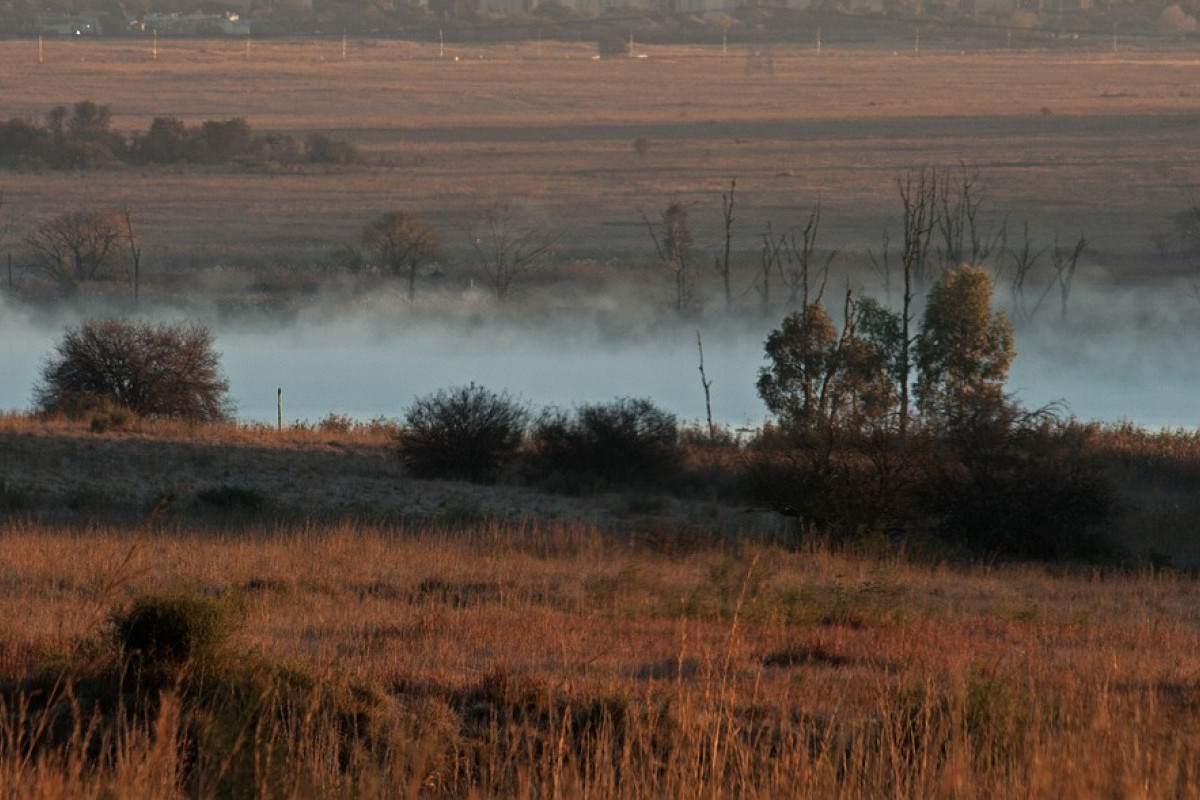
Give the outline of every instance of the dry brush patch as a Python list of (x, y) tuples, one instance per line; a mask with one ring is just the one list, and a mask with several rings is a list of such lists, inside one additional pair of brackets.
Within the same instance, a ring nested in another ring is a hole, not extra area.
[[(100, 527), (86, 530), (8, 524), (0, 540), (5, 679), (31, 674), (96, 634), (97, 613), (141, 595), (186, 588), (210, 597), (233, 598), (246, 612), (239, 643), (269, 662), (296, 662), (322, 676), (342, 669), (416, 713), (406, 736), (358, 788), (362, 795), (383, 795), (419, 760), (431, 794), (541, 795), (557, 784), (566, 794), (723, 791), (809, 793), (859, 791), (907, 796), (975, 796), (1009, 790), (1033, 796), (1093, 795), (1140, 786), (1153, 797), (1195, 790), (1200, 691), (1194, 673), (1196, 583), (1185, 575), (1046, 570), (1040, 567), (946, 567), (811, 548), (800, 553), (747, 546), (672, 556), (623, 544), (587, 527), (433, 529), (340, 525), (266, 529), (234, 536)], [(42, 780), (67, 780), (71, 772), (51, 759)], [(2, 761), (16, 771), (11, 742)]]

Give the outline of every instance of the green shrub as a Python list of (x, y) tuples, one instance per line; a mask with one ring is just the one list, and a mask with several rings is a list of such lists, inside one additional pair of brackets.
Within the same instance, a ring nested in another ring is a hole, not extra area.
[(416, 399), (406, 414), (404, 427), (398, 436), (399, 453), (410, 473), (417, 478), (444, 478), (485, 482), (494, 480), (513, 457), (523, 441), (529, 414), (524, 406), (506, 393), (496, 393), (472, 384), (439, 392)]
[(174, 591), (169, 593), (145, 595), (136, 599), (127, 607), (115, 611), (110, 617), (113, 640), (127, 660), (134, 677), (148, 683), (172, 682), (188, 665), (210, 665), (219, 661), (229, 640), (239, 627), (240, 617), (231, 602), (191, 592)]

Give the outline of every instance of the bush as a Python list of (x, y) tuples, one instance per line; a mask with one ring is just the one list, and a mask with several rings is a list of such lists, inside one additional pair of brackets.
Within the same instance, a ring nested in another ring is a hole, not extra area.
[(318, 133), (313, 133), (308, 136), (305, 143), (305, 149), (307, 156), (307, 160), (313, 163), (320, 163), (344, 165), (356, 163), (361, 159), (357, 148), (353, 143)]
[(816, 531), (842, 541), (892, 528), (899, 523), (903, 506), (889, 502), (893, 499), (871, 460), (849, 448), (843, 448), (834, 452), (805, 441), (784, 443), (759, 441), (745, 456), (744, 471), (749, 500), (800, 521), (803, 531)]
[(32, 508), (32, 502), (29, 495), (26, 491), (11, 486), (4, 480), (0, 480), (0, 512), (24, 511)]
[(182, 162), (190, 159), (193, 152), (193, 138), (191, 132), (183, 121), (175, 117), (155, 117), (146, 133), (134, 137), (130, 155), (137, 163), (150, 163), (169, 164)]
[[(138, 775), (151, 771), (152, 796), (233, 798), (275, 796), (263, 787), (292, 787), (291, 795), (322, 797), (358, 796), (357, 786), (377, 787), (392, 759), (405, 756), (402, 747), (421, 741), (436, 747), (412, 763), (434, 774), (457, 729), (429, 719), (437, 704), (413, 700), (406, 709), (379, 686), (338, 671), (316, 673), (303, 665), (273, 662), (227, 644), (239, 616), (231, 604), (191, 592), (144, 596), (110, 614), (110, 639), (121, 657), (109, 658), (107, 648), (90, 646), (86, 657), (15, 680), (0, 681), (0, 706), (20, 712), (5, 715), (4, 735), (27, 746), (23, 752), (34, 766), (65, 755), (84, 770), (80, 775), (100, 786), (100, 796), (124, 796), (121, 785), (111, 782), (111, 765), (126, 741), (142, 742), (144, 733), (153, 737), (154, 747), (133, 754), (147, 760)], [(18, 771), (15, 785), (31, 771)]]
[(150, 683), (174, 681), (185, 666), (212, 663), (219, 659), (227, 642), (238, 626), (238, 615), (228, 602), (194, 593), (174, 592), (139, 597), (127, 608), (118, 610), (111, 615), (112, 634), (115, 642), (129, 662), (135, 677)]
[(206, 120), (193, 135), (197, 159), (204, 163), (223, 163), (239, 158), (258, 155), (262, 144), (254, 137), (251, 127), (244, 118), (235, 118), (224, 121)]
[(941, 474), (937, 476), (930, 501), (942, 537), (988, 556), (1045, 559), (1096, 559), (1109, 554), (1097, 526), (1114, 511), (1114, 490), (1108, 485), (1089, 446), (1090, 430), (1074, 423), (1035, 418), (1029, 420), (1001, 418), (985, 421), (951, 432), (948, 442), (952, 456), (943, 460)]
[(544, 474), (568, 474), (589, 476), (609, 484), (660, 483), (674, 476), (679, 467), (678, 430), (675, 417), (659, 408), (647, 399), (621, 398), (608, 403), (579, 406), (572, 416), (556, 410), (545, 413), (536, 425), (533, 438), (536, 461)]
[(400, 454), (411, 474), (420, 478), (447, 478), (484, 482), (494, 480), (515, 454), (523, 440), (528, 418), (526, 407), (505, 393), (498, 394), (472, 384), (465, 387), (439, 391), (416, 400), (405, 415), (405, 427), (398, 436)]
[(256, 512), (262, 510), (267, 504), (267, 497), (263, 492), (255, 488), (227, 484), (206, 488), (197, 492), (196, 498), (199, 503), (211, 507), (228, 511), (237, 511)]
[(212, 336), (206, 327), (193, 324), (165, 325), (116, 319), (88, 320), (76, 329), (68, 330), (43, 369), (41, 384), (35, 388), (35, 403), (43, 413), (78, 416), (83, 409), (103, 407), (106, 401), (143, 416), (170, 417), (203, 421), (227, 419), (232, 411), (227, 399), (228, 382), (220, 373), (217, 354), (212, 350)]

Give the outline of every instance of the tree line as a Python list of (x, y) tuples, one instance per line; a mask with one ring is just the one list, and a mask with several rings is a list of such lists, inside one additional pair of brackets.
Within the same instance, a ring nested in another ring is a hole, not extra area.
[(112, 112), (108, 106), (85, 100), (70, 106), (56, 105), (41, 120), (13, 117), (0, 123), (0, 165), (7, 168), (88, 169), (109, 168), (122, 165), (191, 164), (218, 165), (244, 161), (292, 163), (353, 164), (362, 159), (353, 143), (315, 132), (302, 140), (283, 134), (258, 135), (244, 118), (213, 120), (190, 126), (174, 116), (156, 116), (147, 130), (128, 135), (112, 129)]

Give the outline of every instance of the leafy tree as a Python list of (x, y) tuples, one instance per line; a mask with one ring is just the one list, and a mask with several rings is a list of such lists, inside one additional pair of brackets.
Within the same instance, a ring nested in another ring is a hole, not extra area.
[(414, 299), (417, 273), (422, 265), (442, 257), (444, 252), (441, 240), (434, 228), (415, 215), (402, 211), (384, 213), (364, 228), (362, 238), (365, 245), (376, 252), (383, 265), (395, 275), (407, 274), (409, 302)]
[(770, 334), (764, 346), (770, 365), (761, 369), (757, 386), (761, 397), (784, 429), (834, 432), (838, 428), (856, 428), (885, 421), (897, 405), (903, 353), (899, 345), (902, 336), (899, 316), (872, 299), (855, 300), (848, 291), (844, 308), (846, 321), (840, 333), (819, 300), (787, 316), (779, 329)]
[(904, 360), (902, 321), (900, 313), (887, 308), (874, 298), (847, 299), (848, 336), (844, 337), (842, 360), (845, 386), (849, 408), (848, 415), (857, 428), (870, 424), (889, 424), (898, 409), (901, 393), (900, 386), (907, 376)]
[(255, 155), (261, 144), (254, 136), (250, 125), (245, 119), (239, 117), (223, 121), (205, 121), (193, 135), (197, 160), (207, 163), (223, 163), (239, 157)]
[(227, 399), (228, 383), (219, 370), (219, 355), (212, 349), (212, 335), (206, 327), (194, 324), (156, 324), (118, 319), (86, 320), (80, 327), (68, 330), (43, 368), (40, 384), (35, 389), (35, 403), (43, 413), (76, 413), (107, 402), (145, 416), (170, 417), (206, 421), (227, 419), (232, 411)]
[(46, 123), (54, 146), (47, 153), (53, 166), (61, 168), (91, 168), (113, 164), (124, 154), (125, 146), (124, 137), (111, 129), (112, 116), (109, 107), (85, 100), (74, 104), (70, 109), (64, 106), (55, 107), (47, 114)]
[(30, 250), (31, 266), (35, 272), (56, 283), (63, 291), (74, 292), (81, 282), (115, 278), (124, 263), (125, 220), (121, 213), (113, 211), (79, 210), (62, 214), (44, 224), (25, 240)]
[(990, 307), (993, 284), (987, 272), (979, 267), (964, 264), (948, 271), (929, 292), (919, 334), (914, 347), (917, 370), (915, 393), (918, 407), (928, 420), (951, 424), (978, 416), (981, 411), (1002, 408), (1003, 388), (1015, 352), (1012, 326), (1003, 312), (992, 312)]
[(112, 117), (110, 108), (106, 105), (99, 105), (91, 101), (84, 100), (74, 104), (71, 115), (66, 124), (69, 136), (78, 141), (88, 141), (108, 144), (112, 138), (111, 123)]
[(828, 416), (828, 404), (831, 385), (839, 369), (837, 349), (839, 337), (836, 327), (821, 303), (813, 303), (785, 317), (779, 329), (771, 332), (765, 343), (765, 356), (772, 364), (761, 369), (757, 384), (758, 391), (767, 407), (785, 428), (817, 428)]
[(176, 163), (192, 159), (194, 155), (194, 146), (192, 133), (183, 121), (175, 117), (167, 116), (155, 117), (146, 133), (135, 138), (132, 147), (132, 155), (135, 160), (144, 163)]

